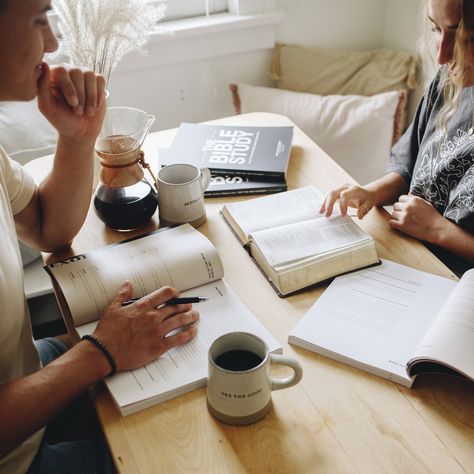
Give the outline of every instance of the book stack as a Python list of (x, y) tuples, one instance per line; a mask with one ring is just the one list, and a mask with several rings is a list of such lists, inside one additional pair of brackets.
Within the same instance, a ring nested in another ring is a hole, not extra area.
[(182, 123), (170, 148), (159, 150), (159, 160), (161, 167), (176, 163), (189, 163), (201, 168), (209, 168), (211, 172), (211, 184), (205, 193), (206, 197), (216, 197), (246, 194), (265, 194), (276, 193), (287, 190), (285, 176), (290, 156), (293, 127), (287, 126), (250, 127), (246, 126), (230, 126), (186, 123)]

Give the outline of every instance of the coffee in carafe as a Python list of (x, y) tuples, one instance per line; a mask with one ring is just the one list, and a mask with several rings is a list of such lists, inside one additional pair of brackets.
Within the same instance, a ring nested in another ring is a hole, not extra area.
[(144, 155), (141, 146), (154, 120), (154, 116), (149, 115), (140, 110), (127, 107), (112, 107), (107, 109), (103, 127), (96, 143), (96, 153), (100, 161), (101, 167), (99, 175), (100, 182), (95, 193), (94, 204), (97, 215), (107, 226), (117, 230), (131, 230), (145, 225), (155, 213), (157, 206), (156, 192), (152, 185), (145, 179), (143, 169), (149, 170), (154, 184), (155, 179), (144, 159)]

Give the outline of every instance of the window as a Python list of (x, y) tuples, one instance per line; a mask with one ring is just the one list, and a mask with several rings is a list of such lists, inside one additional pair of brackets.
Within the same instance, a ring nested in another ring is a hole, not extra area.
[(157, 0), (167, 4), (167, 12), (164, 21), (169, 20), (173, 20), (182, 18), (206, 15), (208, 8), (209, 14), (226, 12), (228, 10), (227, 5), (227, 0)]

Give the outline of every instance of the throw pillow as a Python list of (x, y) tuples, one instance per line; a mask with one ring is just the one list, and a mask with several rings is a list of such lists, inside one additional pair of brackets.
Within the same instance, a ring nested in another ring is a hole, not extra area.
[(357, 51), (335, 50), (319, 48), (311, 48), (295, 45), (277, 44), (275, 48), (272, 69), (272, 76), (277, 82), (278, 88), (302, 92), (307, 92), (324, 95), (341, 94), (372, 95), (393, 90), (408, 90), (416, 87), (416, 81), (415, 77), (417, 61), (416, 55), (402, 51), (380, 49), (369, 51)]
[(385, 172), (392, 144), (399, 136), (401, 132), (400, 124), (394, 125), (396, 118), (400, 121), (400, 110), (404, 105), (406, 96), (404, 92), (393, 91), (367, 97), (358, 95), (336, 95), (322, 96), (314, 94), (302, 93), (273, 88), (259, 87), (240, 84), (230, 86), (233, 93), (234, 104), (238, 113), (261, 112), (271, 112), (281, 114), (288, 117), (362, 185), (382, 176)]
[(38, 157), (53, 153), (56, 147), (57, 135), (56, 131), (38, 110), (36, 100), (28, 102), (0, 102), (0, 142), (3, 147), (9, 156), (22, 164)]
[[(417, 56), (409, 52), (383, 49), (367, 51), (336, 50), (324, 48), (313, 48), (296, 45), (276, 44), (272, 66), (272, 76), (279, 88), (300, 92), (306, 92), (324, 95), (338, 94), (347, 95), (364, 95), (369, 96), (393, 90), (404, 90), (408, 93), (412, 89), (416, 88), (416, 78)], [(405, 115), (402, 119), (402, 126), (405, 127)]]

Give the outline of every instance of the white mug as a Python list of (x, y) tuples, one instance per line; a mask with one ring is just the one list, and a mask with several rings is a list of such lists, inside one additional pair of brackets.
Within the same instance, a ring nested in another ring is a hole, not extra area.
[(209, 170), (205, 168), (200, 169), (190, 164), (172, 164), (160, 169), (157, 175), (158, 205), (159, 209), (159, 219), (161, 225), (173, 225), (189, 223), (195, 227), (198, 227), (206, 221), (206, 214), (204, 202), (204, 192), (209, 185), (211, 179)]
[[(271, 406), (271, 391), (289, 387), (298, 383), (302, 377), (302, 368), (299, 362), (294, 359), (279, 355), (269, 353), (266, 343), (261, 339), (253, 334), (242, 332), (233, 332), (224, 335), (215, 340), (209, 350), (208, 359), (207, 403), (208, 409), (213, 416), (225, 423), (235, 425), (250, 424), (262, 418), (269, 410)], [(271, 364), (287, 365), (293, 370), (292, 374), (282, 379), (271, 377), (269, 373)]]

